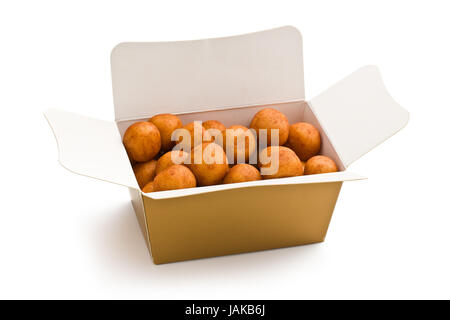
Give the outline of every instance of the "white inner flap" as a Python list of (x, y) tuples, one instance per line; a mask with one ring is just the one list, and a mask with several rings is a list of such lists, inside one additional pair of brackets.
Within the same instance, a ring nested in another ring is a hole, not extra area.
[(55, 109), (50, 109), (45, 112), (45, 116), (53, 130), (57, 141), (59, 153), (59, 160), (62, 166), (75, 173), (122, 185), (129, 187), (138, 189), (138, 185), (121, 139), (119, 132), (115, 123), (106, 121), (99, 120)]
[(121, 43), (112, 50), (111, 59), (113, 89), (116, 121), (120, 121), (146, 117), (160, 113), (184, 113), (225, 108), (304, 100), (303, 64), (302, 57), (302, 40), (299, 31), (292, 27), (284, 27), (276, 29), (225, 38), (172, 42), (161, 42)]
[(373, 66), (366, 66), (353, 73), (310, 101), (310, 106), (339, 155), (345, 166), (347, 166), (378, 145), (393, 135), (406, 125), (409, 119), (409, 113), (393, 100), (387, 91), (383, 83), (378, 69)]

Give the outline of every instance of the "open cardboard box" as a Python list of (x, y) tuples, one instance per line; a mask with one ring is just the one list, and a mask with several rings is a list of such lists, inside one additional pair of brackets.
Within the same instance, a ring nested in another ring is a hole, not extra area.
[[(404, 127), (410, 115), (392, 99), (384, 87), (377, 68), (372, 66), (363, 67), (310, 101), (305, 102), (302, 51), (302, 37), (294, 27), (283, 27), (276, 29), (232, 37), (191, 41), (150, 43), (121, 43), (112, 50), (111, 59), (115, 114), (115, 122), (107, 122), (53, 109), (45, 113), (57, 139), (60, 163), (70, 171), (128, 187), (136, 215), (155, 264), (307, 244), (323, 241), (343, 182), (364, 178), (346, 170), (351, 163)], [(322, 136), (322, 154), (329, 156), (337, 163), (340, 171), (333, 173), (158, 192), (144, 194), (140, 191), (121, 139), (128, 125), (160, 113), (176, 113), (184, 123), (199, 120), (218, 119), (226, 125), (239, 124), (248, 126), (253, 115), (259, 110), (272, 105), (285, 114), (291, 123), (305, 121), (317, 126)]]

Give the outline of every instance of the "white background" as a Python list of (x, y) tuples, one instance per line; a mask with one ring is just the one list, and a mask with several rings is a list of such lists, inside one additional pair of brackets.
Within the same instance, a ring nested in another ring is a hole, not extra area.
[[(0, 205), (0, 298), (350, 298), (450, 298), (449, 123), (450, 45), (449, 38), (450, 22), (447, 1), (309, 1), (272, 1), (234, 1), (161, 1), (157, 3), (146, 1), (3, 1), (0, 5), (1, 200)], [(71, 174), (58, 165), (55, 139), (42, 114), (46, 108), (54, 107), (109, 120), (114, 119), (109, 60), (110, 48), (122, 41), (170, 41), (225, 36), (267, 29), (289, 24), (297, 27), (303, 33), (306, 90), (308, 99), (366, 63), (378, 65), (387, 87), (395, 99), (411, 112), (411, 121), (405, 129), (351, 166), (351, 170), (369, 177), (366, 181), (345, 183), (335, 210), (326, 241), (322, 244), (156, 266), (151, 261), (129, 201), (128, 191), (118, 186)]]

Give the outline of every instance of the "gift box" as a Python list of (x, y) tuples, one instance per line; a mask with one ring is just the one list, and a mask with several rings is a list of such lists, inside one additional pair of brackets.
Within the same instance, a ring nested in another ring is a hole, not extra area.
[[(56, 137), (61, 165), (72, 172), (127, 187), (143, 235), (155, 264), (301, 245), (324, 241), (336, 202), (343, 182), (365, 178), (347, 170), (350, 164), (397, 132), (407, 124), (410, 115), (391, 98), (384, 86), (378, 70), (375, 66), (364, 66), (311, 100), (305, 100), (301, 33), (293, 27), (281, 27), (276, 29), (230, 37), (189, 41), (121, 43), (112, 50), (111, 60), (115, 121), (108, 122), (54, 109), (46, 111), (45, 115)], [(123, 134), (128, 126), (137, 121), (144, 121), (156, 114), (165, 113), (176, 114), (184, 123), (217, 119), (227, 126), (237, 124), (248, 126), (254, 114), (266, 106), (277, 109), (286, 115), (291, 124), (301, 121), (309, 122), (319, 130), (322, 141), (320, 153), (334, 159), (340, 172), (146, 193), (140, 191), (122, 141)]]

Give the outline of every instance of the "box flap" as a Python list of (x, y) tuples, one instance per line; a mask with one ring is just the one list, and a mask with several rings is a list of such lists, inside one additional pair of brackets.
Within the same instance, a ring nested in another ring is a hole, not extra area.
[(114, 48), (111, 54), (112, 79), (116, 121), (148, 117), (158, 113), (183, 113), (224, 108), (304, 100), (304, 91), (302, 49), (302, 39), (298, 30), (292, 27), (283, 27), (276, 29), (232, 37), (176, 42), (159, 42), (121, 43)]
[(239, 188), (245, 188), (271, 186), (301, 184), (324, 183), (341, 182), (348, 181), (363, 180), (367, 178), (357, 174), (347, 171), (341, 171), (339, 172), (320, 174), (299, 176), (255, 181), (227, 184), (216, 185), (182, 189), (145, 193), (141, 193), (149, 198), (156, 199), (165, 199), (182, 197), (206, 193), (215, 192)]
[(340, 157), (346, 167), (366, 153), (393, 135), (405, 126), (409, 119), (409, 113), (393, 100), (387, 91), (383, 83), (378, 69), (373, 66), (366, 66), (353, 73), (310, 101), (311, 108), (320, 122)]
[(115, 123), (94, 119), (63, 111), (54, 109), (49, 109), (44, 114), (53, 130), (57, 141), (59, 153), (59, 161), (63, 167), (75, 173), (133, 188), (139, 189), (124, 147), (123, 147), (117, 127)]

